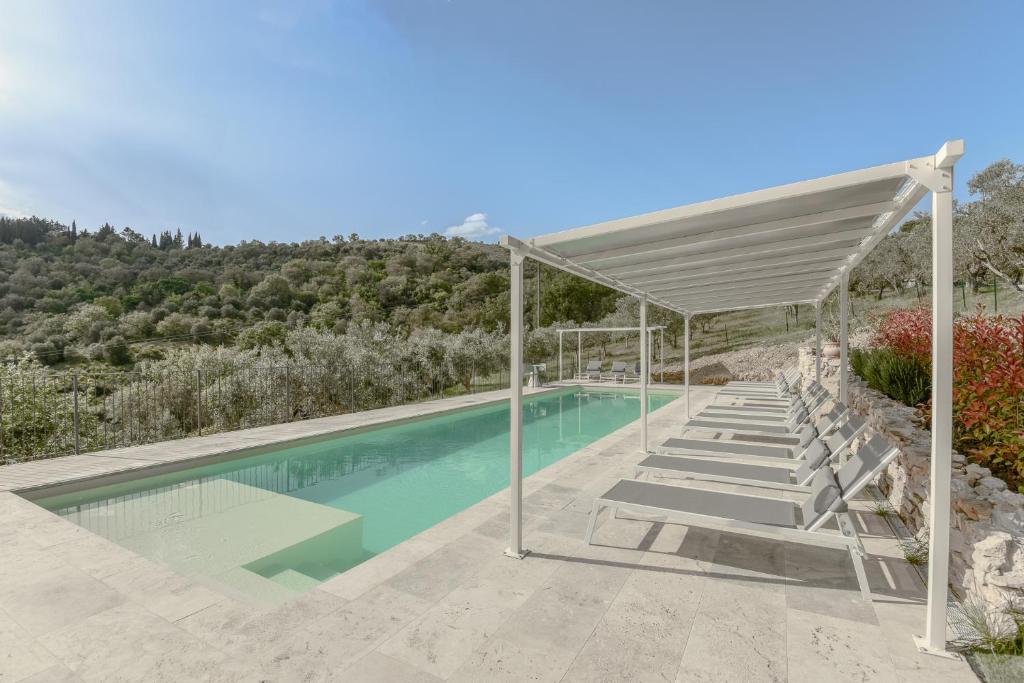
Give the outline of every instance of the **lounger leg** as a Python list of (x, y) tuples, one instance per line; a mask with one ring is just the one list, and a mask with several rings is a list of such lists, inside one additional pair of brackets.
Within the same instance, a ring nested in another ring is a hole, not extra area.
[(870, 603), (872, 599), (869, 585), (860, 550), (851, 547), (850, 553), (861, 590), (862, 596), (865, 601)]
[(585, 537), (585, 542), (587, 545), (591, 545), (593, 535), (596, 527), (596, 523), (598, 515), (602, 506), (599, 500), (595, 500), (591, 512)]
[(843, 535), (852, 540), (849, 550), (863, 598), (867, 602), (871, 602), (871, 593), (863, 562), (866, 552), (858, 536), (848, 513), (841, 513), (836, 516), (840, 531)]

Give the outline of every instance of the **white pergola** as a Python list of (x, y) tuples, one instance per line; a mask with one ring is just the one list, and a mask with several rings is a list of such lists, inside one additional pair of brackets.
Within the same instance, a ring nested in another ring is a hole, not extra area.
[[(687, 416), (689, 412), (689, 321), (694, 314), (796, 304), (815, 304), (818, 357), (821, 349), (821, 304), (838, 287), (841, 307), (840, 400), (848, 401), (848, 285), (850, 272), (929, 192), (932, 196), (933, 322), (930, 526), (927, 613), (924, 636), (916, 639), (922, 651), (946, 653), (946, 606), (948, 586), (952, 428), (952, 282), (953, 167), (965, 152), (963, 140), (947, 141), (936, 154), (545, 235), (522, 241), (510, 236), (501, 239), (511, 259), (511, 377), (521, 376), (523, 337), (523, 264), (526, 257), (637, 297), (640, 302), (641, 362), (641, 451), (647, 452), (648, 372), (647, 303), (680, 313), (685, 317), (684, 348)], [(508, 556), (523, 557), (522, 526), (522, 385), (513, 381), (511, 393), (511, 517)], [(820, 360), (816, 362), (816, 376), (820, 379)]]
[[(561, 328), (557, 330), (559, 337), (558, 368), (558, 380), (563, 381), (563, 339), (565, 333), (577, 333), (577, 376), (582, 375), (582, 334), (589, 333), (639, 332), (641, 328), (637, 327), (589, 327), (587, 328)], [(661, 361), (660, 372), (660, 380), (664, 382), (664, 326), (648, 326), (647, 331), (648, 335), (652, 332), (659, 331), (660, 335), (659, 357)], [(648, 351), (649, 353), (652, 345), (649, 336)]]

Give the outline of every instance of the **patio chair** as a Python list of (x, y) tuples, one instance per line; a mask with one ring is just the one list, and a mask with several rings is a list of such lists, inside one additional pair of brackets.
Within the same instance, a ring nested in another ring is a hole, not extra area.
[[(831, 461), (836, 461), (865, 430), (868, 424), (859, 418), (853, 416), (847, 423), (827, 437), (816, 437), (800, 452), (760, 447), (755, 444), (738, 444), (735, 451), (710, 451), (682, 449), (650, 455), (635, 466), (634, 477), (638, 478), (641, 474), (732, 483), (750, 483), (737, 479), (787, 482), (799, 485), (805, 485), (817, 470)], [(748, 450), (742, 446), (754, 446)]]
[(640, 382), (640, 363), (636, 362), (633, 366), (626, 365), (625, 374), (623, 380), (625, 382)]
[[(804, 502), (736, 493), (732, 493), (626, 479), (620, 481), (594, 501), (584, 541), (591, 545), (601, 509), (609, 508), (616, 517), (621, 512), (654, 516), (665, 522), (814, 546), (846, 550), (850, 554), (863, 598), (870, 602), (871, 594), (863, 564), (866, 553), (847, 512), (847, 503), (856, 496), (899, 452), (879, 436), (875, 436), (837, 471), (825, 466), (815, 473), (809, 486), (802, 487), (800, 491), (807, 494)], [(837, 519), (839, 534), (822, 528), (832, 518)], [(779, 490), (791, 490), (789, 484)], [(760, 484), (772, 488), (778, 487), (771, 484)]]
[(579, 379), (600, 381), (602, 378), (602, 373), (601, 369), (602, 363), (600, 360), (589, 360), (584, 373)]
[(788, 458), (808, 447), (815, 437), (829, 435), (847, 421), (860, 420), (849, 416), (848, 406), (836, 400), (831, 409), (812, 422), (805, 423), (795, 434), (788, 436), (773, 436), (771, 442), (766, 442), (764, 435), (739, 432), (731, 434), (731, 439), (684, 437), (669, 438), (658, 447), (654, 452), (691, 455), (696, 454), (745, 454), (771, 456)]
[(615, 382), (619, 382), (624, 383), (626, 375), (626, 363), (622, 361), (613, 361), (610, 372), (605, 378)]

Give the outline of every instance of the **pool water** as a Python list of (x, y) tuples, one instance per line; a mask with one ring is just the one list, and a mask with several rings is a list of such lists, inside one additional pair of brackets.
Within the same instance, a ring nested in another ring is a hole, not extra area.
[[(243, 595), (274, 599), (305, 590), (397, 544), (488, 497), (509, 485), (509, 403), (503, 402), (327, 438), (175, 472), (36, 500), (38, 504), (100, 535), (184, 573), (210, 579)], [(524, 399), (523, 462), (525, 476), (535, 472), (639, 418), (640, 396), (634, 389), (574, 389)], [(649, 393), (649, 409), (654, 410), (676, 398), (673, 394)]]

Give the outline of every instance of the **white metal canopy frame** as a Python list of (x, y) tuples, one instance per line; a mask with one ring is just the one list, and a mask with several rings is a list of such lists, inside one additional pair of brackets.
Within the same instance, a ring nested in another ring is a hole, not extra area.
[[(529, 258), (639, 298), (640, 302), (641, 367), (641, 451), (647, 452), (647, 404), (648, 383), (647, 302), (684, 315), (686, 323), (684, 350), (687, 415), (689, 408), (689, 321), (696, 314), (804, 303), (816, 306), (817, 344), (820, 358), (821, 304), (831, 292), (840, 287), (840, 400), (848, 401), (848, 284), (850, 271), (930, 192), (932, 196), (933, 339), (932, 358), (932, 433), (928, 593), (925, 635), (916, 639), (921, 650), (945, 655), (948, 581), (952, 431), (952, 258), (953, 168), (964, 152), (963, 140), (947, 141), (936, 154), (535, 237), (523, 242), (511, 236), (501, 238), (511, 257), (511, 377), (521, 376), (523, 339), (523, 260)], [(514, 382), (511, 391), (511, 519), (508, 555), (522, 558), (522, 386)], [(820, 378), (820, 359), (815, 372)]]
[[(587, 327), (585, 328), (561, 328), (557, 330), (559, 339), (558, 362), (558, 380), (562, 382), (563, 376), (563, 340), (564, 334), (577, 333), (577, 367), (576, 374), (578, 378), (583, 373), (582, 362), (582, 335), (586, 333), (640, 332), (640, 327)], [(659, 347), (660, 371), (660, 380), (664, 382), (664, 336), (665, 326), (647, 326), (647, 333), (660, 331)], [(649, 348), (651, 343), (651, 338), (649, 338)]]

